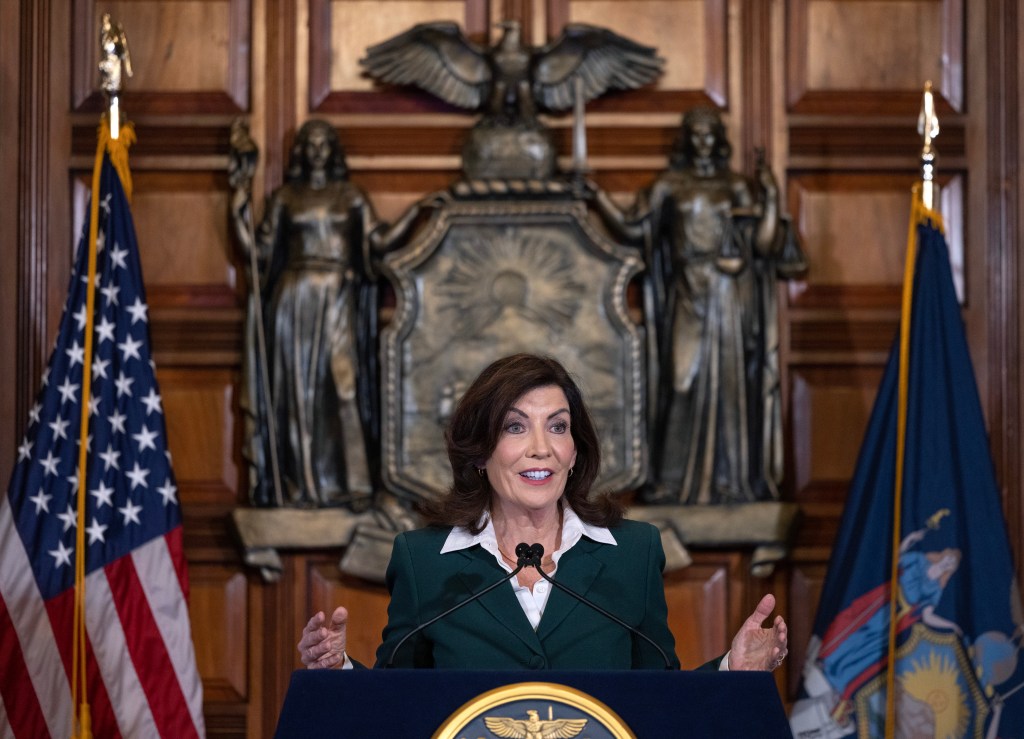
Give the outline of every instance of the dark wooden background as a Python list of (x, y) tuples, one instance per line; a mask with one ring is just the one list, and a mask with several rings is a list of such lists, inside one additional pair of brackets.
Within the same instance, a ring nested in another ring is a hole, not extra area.
[[(228, 226), (229, 190), (225, 172), (231, 120), (246, 115), (262, 151), (256, 191), (268, 193), (281, 182), (288, 147), (298, 126), (309, 117), (325, 117), (339, 128), (355, 180), (368, 191), (381, 215), (392, 219), (421, 194), (447, 187), (458, 174), (460, 141), (473, 119), (414, 92), (376, 89), (358, 75), (357, 61), (366, 46), (425, 20), (454, 19), (482, 43), (501, 19), (520, 18), (531, 43), (543, 43), (569, 21), (596, 22), (657, 48), (669, 64), (656, 88), (601, 99), (587, 110), (594, 177), (607, 189), (626, 198), (662, 169), (682, 111), (700, 102), (724, 108), (738, 170), (752, 171), (755, 146), (765, 147), (812, 264), (806, 280), (784, 288), (780, 311), (787, 465), (784, 499), (800, 503), (805, 517), (793, 558), (768, 581), (750, 577), (748, 550), (696, 551), (694, 566), (666, 578), (672, 623), (684, 665), (694, 665), (724, 650), (731, 633), (763, 592), (774, 591), (791, 626), (792, 655), (777, 679), (787, 701), (793, 698), (836, 526), (883, 364), (897, 324), (910, 186), (917, 174), (916, 122), (924, 80), (933, 80), (939, 102), (942, 204), (955, 266), (963, 281), (964, 314), (1018, 568), (1022, 571), (1022, 457), (1020, 216), (1022, 21), (1016, 0), (403, 0), (3, 0), (0, 9), (0, 477), (6, 482), (64, 301), (74, 241), (83, 217), (101, 99), (96, 90), (99, 16), (107, 10), (127, 28), (135, 73), (123, 101), (139, 135), (131, 161), (136, 184), (133, 206), (150, 304), (152, 337), (186, 521), (193, 625), (210, 735), (271, 736), (290, 671), (298, 665), (294, 642), (309, 613), (343, 601), (355, 612), (351, 652), (368, 660), (379, 636), (386, 600), (380, 589), (339, 575), (337, 551), (287, 554), (281, 583), (268, 586), (242, 564), (226, 518), (245, 498), (238, 405), (244, 279)], [(569, 120), (552, 121), (568, 155)]]

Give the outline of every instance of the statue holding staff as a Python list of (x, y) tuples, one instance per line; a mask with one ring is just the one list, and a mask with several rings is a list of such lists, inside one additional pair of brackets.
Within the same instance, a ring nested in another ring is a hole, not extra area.
[[(357, 512), (371, 506), (377, 474), (376, 303), (374, 258), (403, 235), (419, 213), (414, 205), (391, 230), (378, 220), (365, 193), (348, 180), (346, 161), (336, 130), (327, 121), (310, 120), (299, 129), (291, 151), (286, 183), (270, 194), (259, 227), (252, 229), (251, 183), (255, 146), (239, 132), (233, 143), (230, 177), (234, 192), (232, 214), (239, 243), (256, 264), (248, 313), (244, 399), (248, 419), (246, 455), (251, 466), (250, 493), (254, 506), (343, 506)], [(280, 488), (274, 489), (274, 466), (279, 468)]]

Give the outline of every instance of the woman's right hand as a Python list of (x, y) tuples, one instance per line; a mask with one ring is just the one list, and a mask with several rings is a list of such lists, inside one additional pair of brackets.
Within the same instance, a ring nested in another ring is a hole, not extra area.
[(322, 611), (314, 615), (303, 629), (302, 636), (297, 646), (303, 664), (310, 669), (341, 667), (345, 660), (347, 619), (349, 614), (344, 607), (337, 607), (333, 613), (329, 623), (325, 623), (326, 617)]

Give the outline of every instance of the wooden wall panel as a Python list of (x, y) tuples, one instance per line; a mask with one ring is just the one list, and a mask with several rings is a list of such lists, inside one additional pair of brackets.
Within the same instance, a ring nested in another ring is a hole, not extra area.
[(427, 0), (309, 0), (308, 70), (309, 110), (320, 113), (415, 111), (438, 111), (448, 109), (446, 105), (427, 95), (416, 91), (378, 90), (369, 79), (360, 77), (358, 62), (368, 46), (391, 37), (419, 22), (449, 20), (457, 22), (471, 39), (483, 45), (487, 45), (490, 22), (486, 0), (444, 0), (438, 3)]
[(227, 293), (234, 294), (237, 284), (232, 235), (228, 233), (230, 192), (226, 186), (226, 176), (200, 172), (162, 172), (144, 171), (134, 175), (135, 191), (132, 206), (146, 287), (187, 286), (219, 286)]
[(329, 7), (330, 26), (329, 33), (331, 48), (328, 82), (331, 90), (356, 91), (372, 91), (376, 85), (372, 79), (363, 75), (363, 69), (359, 63), (367, 48), (407, 30), (416, 23), (436, 21), (440, 19), (464, 20), (468, 10), (465, 0), (449, 0), (441, 2), (426, 2), (419, 0), (331, 0)]
[(962, 0), (794, 0), (788, 4), (788, 33), (792, 51), (788, 66), (787, 99), (793, 112), (907, 114), (920, 108), (920, 91), (925, 80), (931, 80), (938, 94), (952, 110), (959, 111), (963, 106), (964, 14)]
[[(329, 562), (311, 562), (308, 568), (309, 584), (304, 613), (309, 617), (321, 609), (329, 619), (334, 609), (339, 605), (344, 605), (349, 609), (351, 619), (347, 632), (347, 652), (354, 659), (368, 666), (373, 665), (376, 658), (376, 650), (381, 641), (381, 633), (387, 621), (388, 596), (385, 588), (341, 573), (337, 566), (337, 561)], [(305, 621), (303, 621), (296, 632), (296, 643)], [(299, 654), (295, 651), (295, 662), (299, 664)]]
[[(821, 297), (829, 288), (844, 287), (847, 302), (860, 300), (862, 307), (877, 307), (879, 297), (887, 307), (898, 307), (903, 278), (913, 176), (892, 172), (883, 173), (842, 171), (803, 173), (796, 171), (789, 175), (790, 204), (812, 268), (805, 278), (807, 288), (794, 297), (793, 304), (822, 302)], [(942, 210), (945, 215), (951, 266), (959, 292), (963, 295), (964, 237), (962, 177), (951, 175), (943, 179)]]
[(852, 476), (861, 442), (874, 401), (881, 374), (880, 370), (850, 367), (792, 367), (791, 413), (793, 465), (791, 472), (795, 500), (802, 502), (835, 499), (844, 492), (846, 483)]
[(246, 578), (235, 569), (216, 565), (191, 563), (189, 570), (190, 593), (189, 606), (197, 664), (203, 683), (205, 701), (215, 703), (246, 702), (250, 691), (247, 640), (249, 628)]
[(104, 103), (97, 89), (97, 65), (99, 61), (98, 32), (103, 14), (108, 13), (126, 29), (134, 76), (124, 80), (124, 109), (130, 116), (145, 113), (239, 113), (248, 106), (250, 9), (249, 0), (125, 0), (97, 3), (92, 0), (73, 0), (76, 33), (73, 39), (73, 103), (76, 110), (99, 111)]
[(727, 0), (561, 0), (548, 0), (548, 38), (555, 39), (566, 23), (587, 23), (611, 28), (639, 43), (657, 48), (660, 56), (666, 60), (665, 72), (654, 85), (625, 95), (593, 101), (587, 108), (595, 111), (654, 110), (682, 110), (700, 103), (712, 104), (725, 108), (729, 108), (727, 39), (728, 35)]
[(676, 653), (683, 668), (692, 669), (722, 654), (727, 650), (731, 635), (726, 634), (730, 578), (729, 565), (719, 562), (695, 564), (685, 569), (668, 575), (665, 579), (665, 590), (669, 613), (669, 623), (676, 641)]
[(174, 468), (183, 505), (212, 503), (230, 506), (238, 500), (241, 473), (237, 448), (234, 393), (237, 376), (228, 371), (176, 369), (157, 370), (167, 427), (168, 447), (174, 459)]
[[(917, 89), (922, 79), (939, 80), (941, 72), (941, 59), (934, 51), (941, 36), (941, 3), (915, 0), (908, 2), (840, 2), (807, 2), (807, 60), (806, 79), (808, 91), (843, 90), (868, 90)], [(865, 43), (864, 28), (874, 29), (869, 43)]]

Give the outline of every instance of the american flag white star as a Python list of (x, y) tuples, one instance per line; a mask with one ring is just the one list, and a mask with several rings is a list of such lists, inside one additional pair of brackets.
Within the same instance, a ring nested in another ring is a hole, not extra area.
[(114, 247), (111, 251), (109, 255), (110, 260), (113, 265), (120, 268), (125, 269), (127, 268), (125, 258), (128, 254), (127, 249), (122, 249), (115, 243)]
[(40, 459), (39, 462), (44, 468), (46, 475), (51, 475), (55, 476), (58, 474), (57, 470), (57, 466), (60, 460), (60, 457), (54, 455), (52, 450), (48, 450), (47, 455), (45, 459)]
[(117, 325), (107, 319), (105, 315), (96, 326), (96, 330), (98, 337), (97, 343), (101, 345), (105, 341), (114, 341), (114, 330)]
[(176, 504), (177, 500), (176, 496), (177, 490), (176, 486), (168, 479), (163, 486), (156, 488), (156, 490), (162, 497), (164, 506), (171, 504)]
[(110, 364), (110, 360), (104, 360), (98, 356), (94, 358), (92, 368), (92, 374), (93, 380), (104, 379), (108, 379), (106, 369)]
[(99, 454), (100, 458), (104, 461), (104, 473), (112, 467), (119, 470), (119, 458), (122, 452), (114, 450), (112, 444), (108, 444), (106, 451)]
[(77, 512), (69, 502), (66, 512), (56, 514), (57, 518), (61, 520), (64, 524), (63, 531), (66, 532), (73, 527), (77, 527)]
[(86, 305), (82, 304), (79, 310), (73, 314), (73, 317), (76, 321), (78, 330), (81, 331), (85, 328), (87, 321)]
[(73, 342), (71, 347), (65, 350), (66, 353), (70, 360), (69, 369), (73, 367), (77, 364), (84, 364), (84, 354), (85, 350), (83, 346), (79, 346), (77, 340)]
[(64, 382), (58, 389), (62, 397), (62, 403), (74, 403), (78, 400), (76, 394), (81, 385), (71, 382), (69, 377), (66, 377)]
[(134, 490), (137, 486), (148, 487), (146, 479), (150, 473), (150, 469), (143, 469), (137, 461), (136, 461), (132, 470), (125, 472), (126, 476), (131, 480), (131, 489)]
[(61, 566), (66, 565), (71, 566), (70, 557), (74, 550), (65, 546), (63, 542), (58, 542), (58, 548), (55, 550), (49, 550), (49, 554), (53, 556), (55, 560), (55, 567), (59, 569)]
[(58, 416), (53, 422), (48, 423), (48, 425), (53, 431), (55, 440), (59, 438), (67, 439), (68, 438), (66, 430), (70, 422)]
[(115, 380), (115, 383), (118, 398), (125, 396), (132, 397), (131, 386), (135, 380), (131, 377), (126, 376), (122, 370)]
[(18, 448), (18, 462), (31, 458), (31, 449), (34, 443), (23, 437), (23, 442)]
[(142, 403), (147, 407), (147, 416), (152, 412), (162, 413), (162, 407), (161, 396), (157, 393), (155, 389), (151, 387), (148, 395), (141, 399)]
[(32, 407), (29, 412), (30, 423), (38, 424), (40, 421), (40, 414), (42, 406), (41, 403), (36, 402)]
[(122, 350), (123, 356), (123, 361), (126, 362), (131, 358), (140, 359), (139, 349), (143, 343), (141, 340), (135, 340), (129, 335), (124, 342), (117, 344), (117, 347)]
[(143, 506), (137, 506), (129, 499), (125, 507), (118, 508), (118, 511), (122, 513), (123, 517), (123, 525), (127, 526), (131, 522), (137, 524), (141, 524), (138, 514), (143, 510)]
[(98, 488), (90, 491), (90, 495), (95, 496), (97, 510), (101, 508), (104, 505), (108, 505), (113, 506), (112, 497), (115, 491), (113, 487), (108, 486), (102, 481), (101, 481)]
[(132, 325), (139, 321), (148, 322), (148, 306), (137, 296), (134, 304), (126, 308), (132, 317)]
[(93, 518), (92, 523), (85, 529), (89, 537), (88, 543), (91, 544), (98, 542), (104, 542), (105, 538), (105, 532), (108, 526), (100, 523), (96, 518)]
[(151, 430), (146, 426), (144, 424), (140, 432), (136, 434), (132, 434), (132, 438), (136, 439), (139, 444), (138, 450), (140, 454), (143, 451), (148, 448), (152, 449), (156, 452), (156, 446), (154, 441), (158, 436), (157, 432)]
[(106, 298), (108, 305), (118, 306), (118, 295), (120, 291), (120, 287), (111, 283), (106, 286), (101, 288), (100, 291)]
[(114, 413), (110, 415), (107, 419), (111, 426), (111, 431), (126, 434), (125, 423), (127, 416), (115, 409)]
[(45, 493), (43, 490), (39, 490), (36, 496), (30, 497), (29, 500), (33, 502), (36, 507), (35, 511), (37, 515), (41, 512), (49, 512), (48, 505), (53, 496)]

